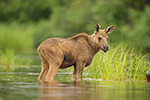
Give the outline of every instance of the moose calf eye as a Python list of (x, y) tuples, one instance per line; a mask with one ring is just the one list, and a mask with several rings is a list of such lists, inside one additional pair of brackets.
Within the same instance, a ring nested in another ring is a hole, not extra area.
[(101, 39), (101, 37), (98, 37), (99, 42)]

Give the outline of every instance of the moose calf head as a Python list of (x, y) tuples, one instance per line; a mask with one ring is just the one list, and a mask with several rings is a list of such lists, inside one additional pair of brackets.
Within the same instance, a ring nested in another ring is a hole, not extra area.
[(101, 28), (100, 25), (96, 24), (93, 36), (94, 36), (94, 40), (96, 44), (99, 48), (100, 49), (104, 51), (105, 52), (107, 52), (109, 48), (109, 46), (107, 42), (108, 38), (107, 34), (111, 33), (114, 29), (116, 27), (114, 26), (110, 26), (103, 30), (99, 29)]

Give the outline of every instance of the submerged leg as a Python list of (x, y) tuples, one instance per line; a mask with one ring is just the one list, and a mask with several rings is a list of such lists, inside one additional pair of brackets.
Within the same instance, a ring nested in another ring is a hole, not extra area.
[(63, 61), (59, 60), (59, 63), (53, 63), (49, 64), (50, 67), (46, 76), (46, 79), (44, 80), (49, 81), (55, 80), (54, 79), (57, 74), (57, 72), (62, 62)]
[(64, 57), (62, 51), (58, 48), (49, 48), (49, 49), (45, 51), (44, 58), (47, 60), (49, 67), (47, 74), (45, 77), (45, 80), (48, 81), (54, 80), (55, 76), (56, 76), (57, 72), (63, 61)]
[(80, 77), (82, 81), (82, 75), (84, 67), (84, 63), (79, 63), (79, 61), (76, 65), (76, 76), (75, 74), (76, 81), (79, 81)]
[(74, 64), (74, 70), (72, 76), (72, 80), (75, 81), (76, 79), (76, 66)]
[(42, 55), (42, 54), (39, 53), (42, 61), (42, 69), (40, 74), (38, 78), (38, 79), (42, 81), (45, 80), (45, 76), (46, 76), (49, 69), (49, 65), (47, 61)]

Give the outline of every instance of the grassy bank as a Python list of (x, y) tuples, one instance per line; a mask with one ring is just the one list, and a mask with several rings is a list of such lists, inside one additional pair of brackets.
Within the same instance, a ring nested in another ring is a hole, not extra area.
[(106, 53), (104, 53), (101, 51), (96, 55), (91, 66), (87, 67), (85, 71), (86, 77), (95, 78), (97, 79), (118, 81), (135, 80), (133, 81), (140, 80), (145, 80), (146, 78), (145, 74), (149, 67), (148, 55), (142, 55), (141, 52), (136, 53), (134, 50), (129, 48), (129, 47), (122, 44), (118, 45), (113, 45), (110, 47), (110, 51), (109, 51)]
[(0, 71), (2, 71), (7, 70), (5, 71), (13, 70), (15, 68), (20, 66), (21, 64), (21, 62), (17, 60), (17, 58), (14, 53), (13, 50), (6, 50), (6, 52), (4, 52), (0, 51)]

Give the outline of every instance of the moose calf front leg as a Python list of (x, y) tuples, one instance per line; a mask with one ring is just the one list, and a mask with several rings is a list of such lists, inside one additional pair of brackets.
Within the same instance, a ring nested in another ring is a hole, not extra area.
[(80, 76), (82, 81), (82, 74), (84, 66), (84, 64), (78, 64), (76, 67), (76, 73), (75, 78), (76, 76), (76, 81), (79, 81), (80, 78)]
[(76, 66), (74, 66), (74, 70), (72, 76), (72, 80), (75, 81), (76, 81)]

